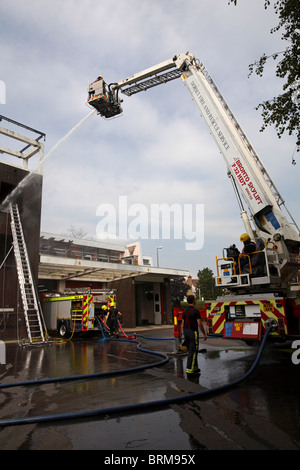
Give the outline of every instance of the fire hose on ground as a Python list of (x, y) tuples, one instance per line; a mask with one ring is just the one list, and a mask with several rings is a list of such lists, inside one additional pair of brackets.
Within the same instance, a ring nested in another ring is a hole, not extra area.
[[(38, 416), (29, 416), (21, 418), (9, 419), (0, 420), (0, 427), (27, 424), (58, 421), (65, 420), (116, 415), (145, 411), (156, 408), (165, 408), (169, 406), (195, 400), (201, 400), (218, 394), (222, 394), (246, 380), (253, 372), (259, 363), (269, 335), (274, 330), (273, 326), (269, 326), (264, 336), (255, 360), (249, 370), (242, 377), (227, 384), (215, 388), (172, 398), (112, 407), (55, 414)], [(4, 389), (21, 386), (38, 385), (76, 380), (99, 378), (104, 378), (132, 373), (147, 369), (147, 368), (161, 366), (168, 362), (169, 358), (165, 354), (141, 348), (140, 344), (137, 340), (125, 339), (120, 340), (112, 339), (116, 341), (127, 341), (137, 343), (138, 350), (153, 355), (161, 357), (161, 361), (148, 365), (135, 367), (130, 369), (72, 376), (51, 378), (3, 384), (0, 384), (0, 389)]]

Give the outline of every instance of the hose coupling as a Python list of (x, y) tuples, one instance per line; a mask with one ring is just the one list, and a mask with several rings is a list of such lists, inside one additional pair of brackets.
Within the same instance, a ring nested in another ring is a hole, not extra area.
[(265, 328), (267, 329), (271, 327), (271, 332), (273, 332), (277, 331), (278, 327), (278, 321), (277, 323), (276, 319), (272, 318), (268, 318), (265, 322)]

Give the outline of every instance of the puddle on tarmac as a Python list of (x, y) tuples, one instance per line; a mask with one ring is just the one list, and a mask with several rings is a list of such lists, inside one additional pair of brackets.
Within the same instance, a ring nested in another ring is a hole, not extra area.
[[(125, 416), (115, 417), (105, 420), (99, 420), (87, 422), (83, 422), (71, 429), (63, 425), (59, 428), (71, 439), (75, 449), (99, 449), (112, 450), (116, 449), (123, 450), (141, 450), (145, 449), (166, 450), (185, 450), (191, 448), (189, 437), (180, 427), (180, 416), (173, 409), (168, 409), (141, 414), (136, 414), (132, 416)], [(96, 439), (90, 436), (98, 436)]]
[[(177, 388), (176, 381), (182, 378), (183, 392), (191, 393), (188, 388), (200, 386), (209, 389), (223, 385), (242, 377), (252, 365), (256, 357), (257, 349), (246, 348), (209, 348), (204, 352), (198, 354), (198, 363), (202, 373), (192, 385), (186, 378), (186, 357), (171, 357), (168, 363), (160, 368), (152, 369), (160, 372), (159, 374), (142, 372), (106, 379), (60, 383), (33, 387), (25, 387), (5, 390), (1, 391), (2, 416), (7, 418), (32, 415), (38, 415), (121, 406), (134, 403), (161, 400)], [(119, 370), (157, 362), (160, 358), (138, 351), (135, 343), (89, 340), (79, 340), (60, 345), (54, 345), (38, 348), (21, 348), (17, 345), (7, 345), (7, 365), (0, 367), (0, 382), (10, 382), (48, 377), (55, 377), (102, 372), (110, 370)], [(136, 415), (112, 416), (108, 419), (100, 418), (55, 423), (55, 429), (66, 437), (74, 449), (193, 449), (189, 434), (182, 429), (180, 411), (169, 408)], [(300, 401), (299, 396), (299, 368), (292, 364), (290, 356), (275, 348), (269, 348), (263, 356), (258, 367), (253, 375), (246, 383), (228, 393), (228, 398), (238, 407), (233, 418), (237, 424), (244, 412), (274, 423), (299, 442)], [(37, 426), (22, 448), (36, 448), (43, 432), (47, 435), (47, 424)]]

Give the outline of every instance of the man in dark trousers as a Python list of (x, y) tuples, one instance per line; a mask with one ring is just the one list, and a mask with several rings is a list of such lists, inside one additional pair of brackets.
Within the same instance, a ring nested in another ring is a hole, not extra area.
[(199, 310), (195, 308), (195, 299), (193, 295), (189, 295), (187, 299), (189, 306), (183, 311), (183, 325), (184, 343), (188, 350), (188, 354), (186, 368), (186, 373), (189, 375), (195, 375), (200, 373), (200, 369), (198, 367), (198, 363), (197, 359), (199, 339), (198, 328), (199, 327), (204, 336), (204, 342), (207, 338), (206, 333), (202, 323)]
[(115, 305), (115, 303), (112, 303), (107, 315), (106, 319), (108, 328), (109, 328), (109, 336), (118, 336), (118, 324), (119, 318), (122, 315), (118, 310)]

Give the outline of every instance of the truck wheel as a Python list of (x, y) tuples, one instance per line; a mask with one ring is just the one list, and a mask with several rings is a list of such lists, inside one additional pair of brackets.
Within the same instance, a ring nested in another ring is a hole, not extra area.
[(63, 338), (67, 337), (68, 335), (68, 329), (66, 323), (63, 322), (59, 324), (59, 335)]

